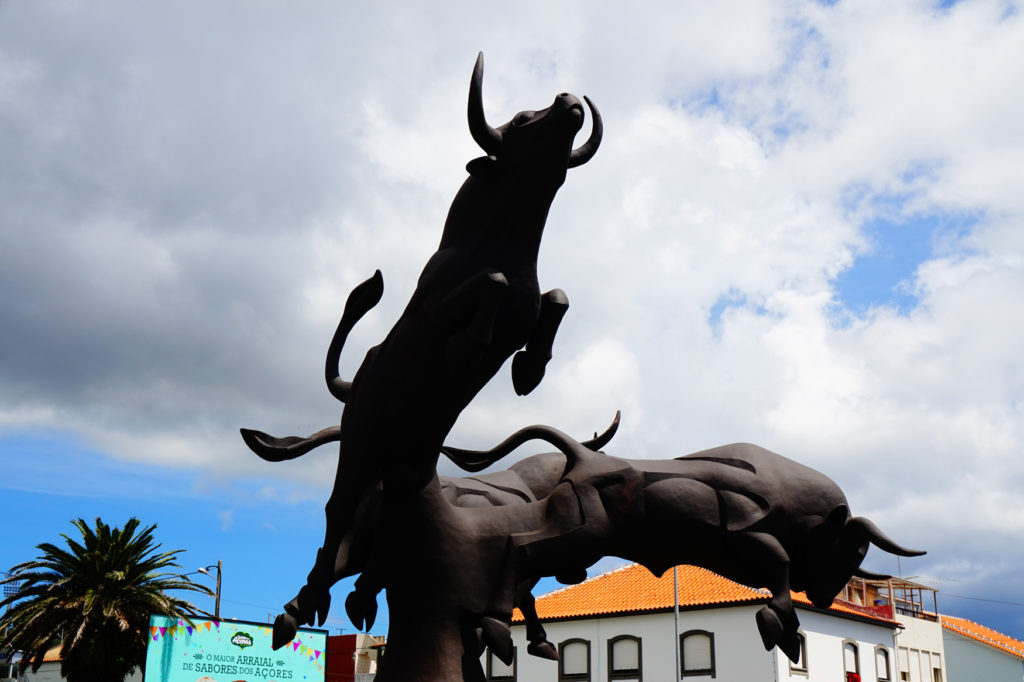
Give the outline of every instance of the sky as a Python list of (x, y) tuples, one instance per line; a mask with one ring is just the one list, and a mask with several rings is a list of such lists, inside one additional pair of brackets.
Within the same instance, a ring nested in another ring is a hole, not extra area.
[[(347, 377), (397, 319), (437, 241), (467, 161), (480, 155), (465, 125), (466, 94), (477, 51), (485, 52), (484, 101), (492, 125), (548, 104), (559, 91), (589, 96), (604, 115), (604, 142), (593, 161), (570, 171), (549, 215), (538, 266), (542, 290), (561, 287), (570, 299), (544, 383), (528, 397), (517, 397), (504, 367), (456, 423), (449, 444), (485, 449), (526, 424), (547, 423), (583, 439), (622, 412), (622, 429), (605, 451), (623, 457), (668, 458), (731, 442), (753, 442), (814, 467), (840, 483), (855, 514), (869, 517), (901, 544), (929, 550), (925, 557), (901, 560), (872, 549), (864, 567), (909, 577), (938, 589), (939, 608), (1024, 639), (1024, 307), (1024, 198), (1019, 179), (1024, 152), (1024, 19), (1019, 1), (651, 2), (625, 10), (612, 2), (364, 3), (183, 0), (171, 3), (0, 0), (0, 487), (7, 512), (0, 528), (0, 568), (36, 557), (35, 546), (72, 532), (71, 518), (153, 522), (166, 549), (184, 549), (183, 571), (224, 561), (223, 616), (257, 620), (276, 614), (302, 583), (323, 537), (323, 509), (337, 462), (331, 447), (279, 465), (262, 462), (244, 447), (238, 427), (301, 436), (338, 422), (340, 406), (322, 386), (322, 360), (349, 290), (380, 267), (385, 296), (351, 333), (341, 364)], [(336, 586), (328, 628), (352, 633), (342, 608), (346, 585)]]

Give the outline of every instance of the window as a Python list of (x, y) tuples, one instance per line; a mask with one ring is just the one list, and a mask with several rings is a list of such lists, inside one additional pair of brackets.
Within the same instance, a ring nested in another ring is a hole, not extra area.
[(891, 679), (889, 650), (881, 646), (877, 646), (875, 652), (876, 675), (879, 682), (889, 682)]
[(943, 682), (943, 677), (941, 667), (941, 655), (937, 653), (931, 653), (932, 669), (932, 682)]
[(590, 680), (590, 642), (582, 639), (570, 639), (559, 643), (559, 680)]
[(641, 638), (629, 635), (620, 635), (608, 641), (608, 680), (642, 680), (642, 655)]
[(903, 682), (909, 682), (910, 678), (909, 667), (909, 655), (907, 647), (900, 647), (897, 652), (898, 656), (898, 661), (900, 681)]
[(680, 642), (681, 672), (682, 676), (693, 676), (708, 675), (714, 679), (715, 672), (714, 633), (702, 630), (691, 630), (680, 635)]
[(517, 652), (515, 647), (513, 647), (513, 657), (511, 665), (506, 664), (502, 661), (488, 648), (487, 652), (486, 669), (486, 679), (497, 681), (516, 681), (516, 674)]
[(790, 672), (801, 675), (806, 675), (808, 671), (807, 666), (807, 645), (805, 635), (802, 633), (798, 633), (799, 647), (799, 660), (795, 662), (790, 661)]
[(843, 645), (843, 662), (846, 682), (860, 682), (859, 649), (857, 644), (850, 640), (844, 640)]

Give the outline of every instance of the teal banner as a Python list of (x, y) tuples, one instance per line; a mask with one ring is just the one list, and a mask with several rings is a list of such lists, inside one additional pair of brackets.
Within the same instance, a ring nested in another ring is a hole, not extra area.
[(272, 632), (270, 625), (250, 622), (192, 619), (192, 623), (155, 615), (150, 617), (150, 628), (144, 682), (325, 682), (327, 631), (301, 628), (292, 642), (275, 651), (271, 648)]

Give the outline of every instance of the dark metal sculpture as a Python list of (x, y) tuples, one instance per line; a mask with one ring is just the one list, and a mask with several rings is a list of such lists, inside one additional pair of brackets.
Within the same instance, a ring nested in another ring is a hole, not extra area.
[(287, 615), (275, 630), (278, 645), (289, 640), (296, 623), (324, 622), (330, 603), (329, 586), (347, 561), (342, 540), (362, 499), (381, 481), (389, 494), (404, 495), (421, 490), (432, 478), (443, 442), (462, 410), (513, 353), (513, 383), (518, 394), (530, 393), (542, 379), (557, 328), (569, 304), (563, 291), (556, 289), (540, 295), (535, 262), (550, 205), (568, 170), (586, 163), (597, 152), (603, 134), (600, 114), (588, 100), (593, 117), (591, 138), (576, 150), (571, 145), (584, 120), (583, 104), (574, 96), (562, 92), (546, 110), (521, 112), (506, 124), (495, 129), (486, 123), (482, 102), (483, 57), (481, 53), (472, 74), (468, 107), (470, 132), (487, 154), (466, 165), (470, 174), (452, 203), (438, 250), (426, 264), (409, 304), (384, 341), (369, 351), (351, 383), (340, 378), (337, 363), (345, 340), (354, 323), (381, 299), (383, 284), (379, 271), (352, 292), (328, 352), (325, 372), (329, 391), (345, 405), (340, 427), (325, 429), (309, 437), (275, 438), (261, 432), (242, 429), (244, 441), (262, 458), (277, 461), (296, 457), (319, 445), (340, 439), (339, 465), (333, 492), (326, 506), (326, 535), (305, 585), (286, 607)]
[[(535, 263), (549, 207), (569, 168), (588, 162), (603, 137), (600, 114), (587, 98), (593, 118), (590, 140), (575, 150), (571, 145), (585, 118), (582, 102), (564, 92), (545, 110), (521, 112), (503, 126), (491, 128), (482, 113), (482, 54), (471, 79), (468, 113), (471, 134), (487, 154), (466, 165), (470, 175), (453, 201), (438, 249), (426, 265), (408, 306), (383, 342), (369, 351), (352, 381), (341, 380), (337, 362), (353, 325), (380, 300), (383, 287), (380, 271), (352, 291), (327, 354), (325, 374), (329, 392), (346, 405), (339, 425), (306, 437), (279, 438), (243, 428), (243, 440), (264, 460), (293, 459), (324, 443), (340, 441), (338, 473), (326, 511), (326, 534), (306, 583), (274, 623), (274, 647), (290, 642), (299, 625), (326, 618), (332, 585), (343, 577), (360, 574), (345, 607), (356, 626), (372, 626), (380, 590), (386, 591), (391, 617), (387, 654), (376, 677), (380, 681), (483, 681), (479, 658), (485, 645), (506, 662), (513, 656), (509, 625), (515, 604), (524, 610), (531, 655), (558, 658), (536, 616), (531, 589), (542, 576), (554, 576), (566, 584), (583, 580), (588, 566), (607, 554), (640, 562), (658, 575), (679, 562), (701, 565), (743, 584), (770, 589), (772, 597), (756, 616), (765, 648), (779, 647), (793, 660), (798, 656), (797, 621), (789, 589), (805, 590), (814, 605), (826, 606), (852, 575), (868, 575), (858, 567), (870, 544), (906, 557), (921, 554), (895, 544), (866, 519), (851, 516), (843, 492), (826, 476), (754, 445), (735, 444), (671, 460), (628, 460), (600, 453), (615, 433), (619, 417), (605, 433), (583, 444), (548, 426), (523, 428), (493, 450), (476, 452), (443, 446), (460, 413), (510, 356), (515, 392), (525, 396), (540, 383), (568, 299), (557, 289), (540, 295)], [(441, 451), (468, 472), (481, 471), (533, 438), (554, 444), (560, 452), (530, 457), (505, 471), (455, 479), (439, 479), (436, 468)]]
[[(546, 425), (523, 429), (489, 452), (445, 450), (465, 460), (496, 461), (529, 439), (540, 439), (558, 447), (562, 454), (539, 455), (519, 463), (519, 471), (529, 468), (549, 473), (544, 488), (550, 487), (543, 521), (534, 531), (515, 535), (514, 542), (522, 551), (517, 576), (521, 582), (552, 574), (569, 583), (585, 577), (585, 569), (604, 556), (616, 556), (641, 563), (658, 576), (679, 563), (700, 566), (745, 585), (770, 589), (773, 597), (757, 614), (758, 629), (767, 650), (777, 645), (794, 661), (799, 660), (798, 623), (789, 590), (804, 591), (814, 605), (825, 609), (853, 576), (884, 578), (859, 568), (871, 543), (898, 556), (919, 556), (925, 552), (903, 548), (886, 536), (867, 518), (851, 517), (847, 501), (837, 484), (821, 473), (755, 445), (743, 443), (728, 445), (669, 460), (635, 460), (611, 457)], [(552, 462), (566, 462), (558, 480), (551, 480)]]

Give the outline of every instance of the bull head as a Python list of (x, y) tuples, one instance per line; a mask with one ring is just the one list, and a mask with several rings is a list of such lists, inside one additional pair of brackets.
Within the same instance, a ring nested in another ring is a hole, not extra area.
[[(513, 131), (542, 121), (549, 122), (554, 119), (567, 121), (569, 125), (575, 125), (574, 132), (582, 126), (583, 118), (583, 106), (575, 96), (567, 93), (559, 94), (552, 105), (546, 109), (538, 111), (524, 111), (519, 113), (508, 123), (498, 128), (492, 127), (487, 123), (483, 108), (482, 94), (483, 56), (482, 51), (478, 55), (471, 80), (468, 105), (468, 119), (470, 131), (477, 144), (490, 156), (500, 157), (503, 141), (507, 135), (515, 135)], [(592, 158), (600, 145), (603, 133), (603, 126), (600, 113), (588, 97), (584, 97), (593, 117), (591, 136), (585, 144), (569, 153), (567, 168), (573, 168), (582, 165)]]
[(874, 579), (885, 579), (889, 576), (870, 573), (860, 568), (860, 564), (872, 544), (889, 553), (907, 557), (920, 556), (926, 552), (904, 548), (888, 537), (871, 521), (863, 517), (850, 517), (846, 506), (840, 506), (835, 509), (825, 522), (809, 540), (805, 556), (806, 568), (799, 577), (794, 573), (792, 580), (794, 589), (799, 589), (798, 584), (802, 582), (809, 600), (820, 608), (827, 608), (852, 576)]

